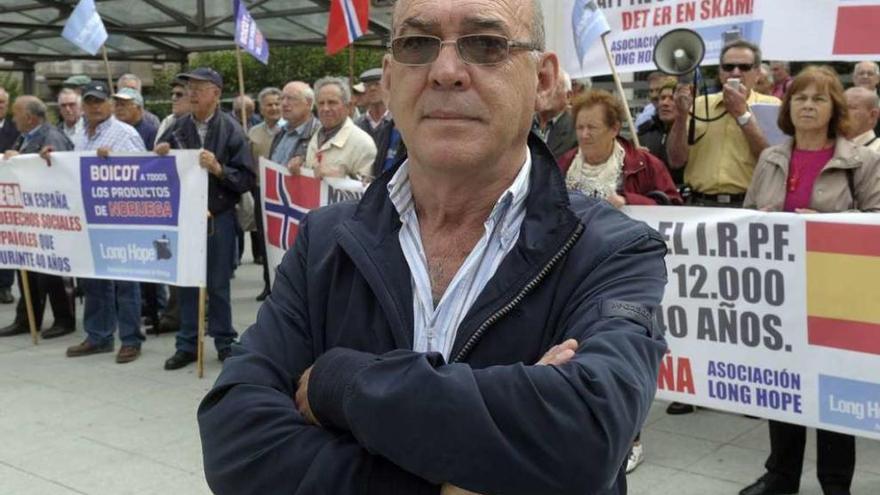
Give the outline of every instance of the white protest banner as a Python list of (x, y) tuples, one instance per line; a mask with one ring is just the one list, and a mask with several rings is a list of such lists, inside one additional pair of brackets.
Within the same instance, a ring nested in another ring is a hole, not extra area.
[(311, 209), (347, 200), (360, 200), (365, 190), (365, 185), (359, 181), (345, 178), (332, 178), (316, 179), (310, 169), (302, 168), (300, 175), (291, 175), (287, 168), (265, 158), (261, 158), (259, 172), (261, 180), (261, 200), (266, 251), (266, 259), (269, 264), (270, 282), (274, 283), (275, 270), (280, 263), (286, 251), (293, 247), (300, 223)]
[(655, 70), (652, 56), (655, 43), (666, 32), (680, 27), (698, 31), (706, 45), (705, 65), (717, 65), (721, 48), (727, 38), (740, 37), (759, 44), (766, 60), (813, 61), (844, 60), (854, 61), (880, 58), (880, 37), (875, 35), (876, 26), (880, 24), (880, 0), (870, 0), (597, 0), (593, 3), (574, 0), (541, 0), (544, 10), (548, 49), (559, 54), (563, 68), (573, 77), (611, 74), (600, 43), (595, 43), (581, 59), (578, 54), (572, 20), (580, 15), (574, 10), (596, 5), (604, 13), (611, 30), (608, 39), (609, 47), (619, 72)]
[(207, 174), (198, 165), (198, 151), (177, 151), (162, 157), (147, 152), (99, 158), (93, 153), (60, 152), (51, 154), (51, 167), (38, 155), (22, 155), (0, 163), (0, 268), (13, 268), (65, 276), (153, 282), (184, 286), (204, 286), (206, 278)]
[(861, 213), (801, 215), (728, 209), (673, 207), (629, 207), (626, 212), (660, 232), (669, 245), (667, 264), (669, 279), (660, 315), (671, 351), (661, 363), (658, 398), (880, 439), (880, 304), (880, 214)]

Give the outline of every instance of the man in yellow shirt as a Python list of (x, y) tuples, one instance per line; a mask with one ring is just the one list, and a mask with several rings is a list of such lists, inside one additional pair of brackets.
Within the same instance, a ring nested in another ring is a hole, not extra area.
[[(689, 204), (700, 206), (740, 207), (750, 182), (758, 156), (769, 145), (764, 133), (750, 110), (751, 105), (758, 104), (781, 105), (780, 99), (760, 94), (753, 90), (758, 79), (761, 61), (761, 48), (745, 40), (734, 40), (723, 47), (720, 59), (719, 80), (723, 88), (721, 92), (693, 99), (689, 86), (681, 86), (675, 94), (679, 113), (668, 135), (667, 146), (670, 168), (685, 168), (685, 182), (692, 188)], [(695, 143), (688, 143), (688, 121), (692, 106), (696, 114)]]

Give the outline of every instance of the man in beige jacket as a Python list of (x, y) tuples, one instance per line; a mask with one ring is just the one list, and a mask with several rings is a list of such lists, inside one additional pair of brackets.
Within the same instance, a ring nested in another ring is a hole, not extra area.
[(372, 180), (372, 167), (377, 151), (372, 136), (356, 126), (348, 116), (348, 106), (352, 95), (344, 79), (332, 77), (326, 77), (315, 82), (315, 89), (318, 111), (318, 118), (321, 123), (321, 127), (311, 140), (307, 151), (305, 167), (312, 169), (317, 177), (348, 177), (368, 182)]
[(852, 127), (849, 137), (855, 144), (865, 146), (874, 151), (880, 152), (880, 142), (874, 130), (880, 117), (880, 98), (876, 93), (862, 87), (856, 86), (845, 91), (846, 98)]

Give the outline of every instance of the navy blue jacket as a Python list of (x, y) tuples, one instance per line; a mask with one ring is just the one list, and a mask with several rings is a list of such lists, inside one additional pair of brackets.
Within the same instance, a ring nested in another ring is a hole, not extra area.
[(208, 130), (203, 147), (191, 113), (177, 120), (159, 139), (159, 143), (168, 142), (172, 149), (198, 149), (203, 148), (212, 152), (223, 168), (223, 178), (219, 179), (213, 174), (208, 174), (208, 210), (215, 216), (234, 208), (243, 193), (250, 191), (254, 184), (256, 177), (251, 168), (252, 158), (246, 135), (235, 119), (218, 108), (208, 124)]
[[(484, 495), (625, 494), (624, 460), (654, 398), (659, 362), (667, 347), (653, 316), (666, 284), (665, 245), (657, 233), (602, 202), (570, 195), (546, 146), (533, 139), (530, 190), (520, 237), (460, 325), (449, 364), (438, 354), (413, 352), (413, 298), (408, 267), (398, 242), (399, 218), (386, 192), (391, 171), (373, 183), (360, 203), (342, 203), (311, 212), (278, 269), (273, 291), (198, 410), (207, 482), (217, 494), (326, 494), (437, 495), (444, 481)], [(296, 409), (293, 398), (300, 374), (313, 364), (308, 399), (323, 428), (307, 424)], [(533, 366), (550, 347), (571, 337), (581, 344), (574, 358), (562, 366)]]

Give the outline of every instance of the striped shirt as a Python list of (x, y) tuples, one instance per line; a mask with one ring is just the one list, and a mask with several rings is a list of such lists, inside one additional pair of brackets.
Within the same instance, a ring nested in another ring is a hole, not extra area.
[(75, 136), (74, 145), (75, 151), (94, 151), (101, 147), (106, 147), (115, 153), (140, 152), (146, 151), (143, 140), (137, 131), (131, 126), (118, 120), (111, 115), (107, 120), (97, 125), (94, 135), (90, 137), (88, 129)]
[(414, 350), (420, 352), (440, 352), (448, 361), (461, 322), (496, 271), (502, 260), (516, 244), (525, 215), (525, 200), (528, 194), (531, 159), (527, 151), (525, 162), (510, 187), (502, 193), (484, 224), (485, 232), (456, 273), (436, 307), (433, 300), (430, 277), (408, 175), (408, 162), (403, 163), (387, 186), (391, 200), (399, 214), (402, 225), (399, 234), (399, 242), (410, 270), (413, 293), (414, 337)]

